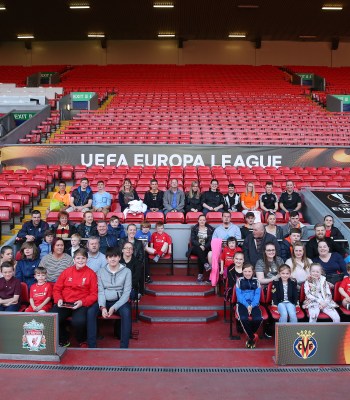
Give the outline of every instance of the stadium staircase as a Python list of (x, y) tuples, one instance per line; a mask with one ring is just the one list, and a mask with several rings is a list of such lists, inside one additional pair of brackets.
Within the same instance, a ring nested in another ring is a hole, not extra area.
[[(208, 283), (204, 282), (200, 284), (197, 283), (195, 276), (189, 276), (181, 275), (177, 272), (179, 274), (172, 276), (157, 275), (152, 277), (153, 283), (146, 285), (145, 295), (139, 306), (140, 314), (139, 316), (140, 320), (152, 323), (206, 323), (218, 320), (223, 311), (223, 298), (215, 295), (215, 289)], [(181, 271), (180, 268), (175, 271)]]

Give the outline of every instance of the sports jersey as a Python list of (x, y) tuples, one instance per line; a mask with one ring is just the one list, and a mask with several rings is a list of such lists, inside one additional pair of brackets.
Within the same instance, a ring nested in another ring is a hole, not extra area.
[(171, 245), (172, 241), (171, 237), (166, 233), (164, 232), (161, 234), (157, 233), (159, 232), (154, 232), (151, 237), (151, 244), (153, 244), (153, 248), (158, 252), (160, 252), (164, 243), (169, 243), (167, 244)]
[[(343, 288), (347, 295), (350, 296), (350, 277), (344, 277), (344, 279), (342, 280), (340, 285), (339, 288)], [(342, 296), (342, 300), (344, 297), (345, 296)]]
[(221, 254), (221, 260), (224, 261), (224, 268), (226, 268), (232, 264), (233, 264), (233, 260), (235, 253), (243, 250), (239, 247), (234, 248), (236, 249), (231, 249), (228, 247), (224, 247)]

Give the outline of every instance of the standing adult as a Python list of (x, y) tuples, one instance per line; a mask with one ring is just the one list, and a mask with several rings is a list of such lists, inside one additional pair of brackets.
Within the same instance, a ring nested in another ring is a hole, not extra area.
[(164, 208), (164, 212), (165, 216), (168, 212), (184, 212), (185, 200), (185, 195), (183, 191), (178, 188), (178, 180), (174, 178), (175, 179), (172, 179), (170, 183), (170, 188), (164, 193), (163, 202)]
[(210, 185), (210, 190), (204, 192), (201, 197), (201, 201), (204, 215), (211, 211), (216, 212), (223, 212), (225, 208), (225, 201), (223, 196), (221, 192), (218, 191), (218, 182), (216, 179), (212, 179)]
[(79, 212), (84, 212), (90, 210), (92, 206), (93, 194), (87, 178), (82, 178), (80, 184), (79, 188), (74, 189), (71, 195), (70, 206), (66, 211), (69, 213), (75, 211)]

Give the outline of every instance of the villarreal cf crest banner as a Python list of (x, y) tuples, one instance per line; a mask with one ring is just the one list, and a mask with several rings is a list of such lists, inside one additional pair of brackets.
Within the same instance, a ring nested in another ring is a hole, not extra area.
[(276, 323), (275, 347), (276, 363), (282, 365), (292, 365), (297, 364), (301, 365), (316, 364), (350, 364), (350, 323), (342, 323), (338, 324), (332, 323), (314, 323), (282, 324)]

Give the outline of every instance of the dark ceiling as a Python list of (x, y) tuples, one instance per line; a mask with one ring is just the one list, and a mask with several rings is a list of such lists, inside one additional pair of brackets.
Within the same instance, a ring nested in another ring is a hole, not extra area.
[[(0, 41), (14, 41), (19, 33), (33, 33), (37, 41), (62, 40), (86, 40), (88, 32), (105, 32), (107, 40), (148, 40), (157, 39), (158, 32), (175, 32), (177, 38), (188, 40), (226, 40), (230, 32), (247, 32), (247, 39), (252, 41), (259, 37), (263, 40), (299, 40), (300, 35), (317, 35), (316, 41), (329, 41), (333, 38), (338, 38), (342, 41), (350, 41), (350, 0), (342, 0), (343, 11), (322, 11), (321, 7), (328, 2), (317, 0), (173, 0), (174, 9), (153, 9), (153, 0), (87, 0), (91, 7), (87, 10), (70, 10), (68, 6), (71, 2), (63, 0), (0, 0), (6, 7), (6, 11), (0, 11)], [(244, 4), (259, 5), (254, 9), (244, 9), (237, 7)]]

